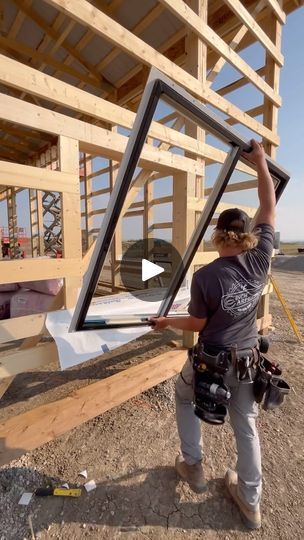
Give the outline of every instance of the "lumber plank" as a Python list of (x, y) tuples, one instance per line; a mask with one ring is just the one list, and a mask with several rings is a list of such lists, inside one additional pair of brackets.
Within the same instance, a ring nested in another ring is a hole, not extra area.
[[(100, 88), (106, 92), (115, 90), (112, 84), (103, 77), (101, 73), (96, 70), (93, 64), (85, 59), (78, 51), (76, 47), (70, 45), (67, 40), (64, 40), (61, 45), (69, 54), (75, 60), (81, 64), (87, 71), (95, 77), (97, 82), (100, 84)], [(53, 27), (48, 25), (44, 18), (39, 15), (31, 6), (26, 6), (24, 0), (13, 0), (18, 6), (20, 10), (25, 12), (37, 25), (41, 27), (44, 32), (56, 41), (61, 39), (62, 32), (58, 30), (56, 31)]]
[(248, 11), (239, 0), (223, 0), (235, 14), (243, 23), (254, 35), (257, 39), (266, 49), (270, 54), (276, 63), (280, 66), (282, 66), (284, 62), (283, 57), (279, 49), (271, 40), (254, 19)]
[(0, 321), (0, 344), (5, 343), (16, 340), (27, 338), (33, 336), (39, 335), (43, 331), (45, 323), (45, 319), (46, 315), (43, 313), (41, 314), (37, 314), (8, 319)]
[[(228, 84), (223, 87), (217, 89), (217, 93), (222, 96), (228, 94), (226, 93), (231, 93), (238, 89), (242, 88), (244, 86), (248, 83), (246, 77), (242, 77)], [(265, 75), (265, 66), (260, 67), (256, 72), (257, 73), (261, 76)]]
[[(135, 113), (127, 110), (115, 104), (92, 95), (82, 90), (72, 86), (44, 73), (38, 71), (15, 60), (0, 55), (0, 81), (10, 85), (20, 90), (24, 90), (32, 94), (69, 108), (75, 111), (87, 114), (94, 118), (130, 129), (132, 128), (135, 118)], [(207, 144), (203, 144), (189, 136), (176, 130), (153, 121), (149, 131), (149, 135), (163, 142), (183, 149), (190, 152), (195, 155), (212, 159), (216, 161), (220, 159), (221, 154), (227, 156), (224, 152), (221, 153)], [(61, 132), (62, 136), (68, 133)], [(71, 137), (75, 137), (75, 131), (74, 136), (70, 134)]]
[[(240, 28), (236, 28), (233, 34), (232, 39), (229, 40), (229, 45), (233, 50), (237, 49), (247, 32), (248, 28), (243, 24)], [(212, 83), (222, 69), (227, 60), (220, 56), (217, 60), (208, 74), (207, 80), (209, 85)], [(256, 5), (251, 14), (254, 19), (258, 13), (264, 8), (264, 0), (260, 0)], [(259, 75), (258, 71), (256, 71)]]
[(71, 76), (82, 81), (87, 84), (94, 86), (100, 90), (100, 83), (96, 81), (96, 78), (85, 74), (66, 65), (62, 62), (56, 61), (53, 56), (43, 53), (38, 52), (37, 50), (27, 46), (23, 43), (11, 39), (5, 38), (0, 36), (0, 48), (9, 52), (9, 54), (11, 50), (16, 51), (27, 57), (44, 63), (56, 68), (57, 72), (66, 73)]
[(82, 276), (82, 259), (69, 259), (37, 258), (35, 259), (26, 259), (6, 260), (0, 261), (0, 283), (4, 284), (11, 283), (57, 278), (61, 278), (67, 276)]
[(13, 352), (1, 353), (0, 356), (0, 379), (12, 376), (29, 370), (38, 368), (48, 364), (58, 359), (57, 347), (54, 342), (45, 344), (41, 344), (29, 349), (23, 350), (18, 350)]
[(0, 184), (13, 187), (18, 187), (41, 190), (44, 191), (54, 191), (63, 192), (71, 194), (77, 194), (80, 192), (78, 175), (73, 173), (54, 171), (49, 169), (30, 166), (28, 165), (21, 165), (17, 163), (9, 163), (5, 161), (0, 161)]
[[(249, 81), (265, 94), (275, 103), (280, 107), (281, 101), (280, 96), (267, 84), (256, 73), (237, 53), (208, 26), (208, 24), (201, 20), (195, 12), (182, 0), (160, 0), (163, 5), (164, 5), (187, 26), (200, 37), (199, 38), (227, 60), (230, 64), (247, 77)], [(278, 50), (278, 59), (280, 60), (279, 52)]]
[[(0, 118), (7, 121), (29, 126), (46, 132), (64, 136), (74, 138), (76, 133), (79, 140), (80, 150), (92, 154), (110, 158), (120, 161), (125, 151), (128, 138), (123, 135), (105, 129), (43, 108), (12, 97), (7, 95), (1, 94), (0, 107)], [(193, 172), (195, 174), (199, 174), (199, 165), (195, 160), (179, 155), (155, 148), (151, 145), (145, 144), (142, 151), (139, 165), (145, 168), (167, 173), (180, 170)]]
[(0, 424), (0, 467), (14, 458), (45, 443), (50, 441), (72, 429), (114, 407), (169, 378), (177, 374), (181, 369), (186, 359), (186, 350), (174, 350), (162, 354), (154, 358), (97, 382), (75, 391), (67, 397), (11, 418)]
[(276, 0), (266, 0), (266, 2), (273, 10), (275, 14), (279, 21), (283, 24), (285, 24), (286, 20), (286, 15), (285, 13), (279, 4), (280, 3)]
[[(63, 250), (63, 256), (68, 259), (82, 259), (81, 229), (80, 191), (74, 194), (62, 193), (62, 197), (61, 201), (62, 207), (62, 228)], [(68, 172), (76, 175), (79, 180), (79, 145), (77, 140), (65, 137), (61, 135), (58, 140), (58, 144), (59, 166), (61, 171)], [(78, 290), (81, 286), (81, 276), (66, 276), (64, 285), (65, 307), (68, 309), (76, 305)]]
[[(153, 65), (165, 73), (198, 97), (233, 117), (257, 133), (265, 132), (263, 126), (258, 122), (248, 117), (237, 107), (200, 83), (197, 79), (188, 73), (119, 24), (84, 0), (79, 0), (77, 4), (72, 4), (67, 0), (45, 0), (50, 4), (75, 19), (91, 28), (95, 33), (104, 37), (129, 54), (136, 57), (141, 62), (149, 66)], [(249, 77), (250, 81), (279, 106), (282, 101), (276, 92), (268, 85), (222, 40), (181, 0), (161, 0), (168, 8), (170, 3), (170, 9), (189, 26), (204, 42), (208, 42), (232, 63), (237, 63), (237, 69)], [(273, 134), (268, 132), (267, 138), (273, 142)], [(220, 40), (221, 51), (218, 46), (217, 40)], [(191, 18), (191, 25), (188, 23)]]

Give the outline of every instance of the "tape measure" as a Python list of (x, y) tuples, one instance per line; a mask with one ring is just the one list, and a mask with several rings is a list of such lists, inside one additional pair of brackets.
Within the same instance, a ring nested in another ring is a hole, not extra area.
[(37, 488), (35, 492), (36, 497), (37, 496), (56, 496), (73, 497), (77, 497), (81, 496), (81, 488), (68, 489), (64, 488)]

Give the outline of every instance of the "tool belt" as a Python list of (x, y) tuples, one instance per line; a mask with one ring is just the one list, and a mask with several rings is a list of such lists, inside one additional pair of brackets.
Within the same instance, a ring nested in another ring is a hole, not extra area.
[(247, 379), (252, 380), (251, 368), (256, 367), (259, 360), (259, 352), (256, 347), (245, 349), (237, 349), (237, 347), (233, 347), (228, 351), (222, 350), (215, 354), (210, 354), (209, 350), (207, 351), (203, 343), (199, 342), (192, 348), (191, 353), (192, 360), (197, 365), (201, 363), (203, 368), (204, 363), (208, 369), (219, 374), (224, 375), (228, 370), (231, 364), (233, 365), (238, 380), (243, 380)]
[(188, 352), (191, 359), (194, 370), (202, 372), (206, 370), (218, 376), (223, 377), (228, 371), (232, 364), (236, 376), (239, 381), (249, 382), (253, 382), (253, 390), (254, 398), (257, 403), (262, 403), (263, 410), (271, 410), (277, 408), (283, 403), (285, 395), (289, 394), (290, 388), (288, 383), (281, 378), (282, 371), (278, 365), (269, 361), (262, 353), (267, 352), (269, 344), (262, 336), (257, 347), (240, 350), (233, 346), (229, 351), (221, 350), (214, 354), (214, 350), (206, 350), (203, 343), (199, 342)]

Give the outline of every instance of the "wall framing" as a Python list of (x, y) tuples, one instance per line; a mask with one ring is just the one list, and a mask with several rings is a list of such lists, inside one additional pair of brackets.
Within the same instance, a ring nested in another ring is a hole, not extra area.
[[(230, 125), (241, 124), (263, 139), (268, 154), (273, 158), (278, 145), (277, 118), (281, 102), (279, 94), (279, 75), (283, 60), (281, 52), (281, 31), (287, 15), (298, 7), (297, 0), (253, 0), (216, 2), (205, 0), (161, 0), (130, 28), (126, 27), (118, 5), (101, 1), (98, 8), (85, 0), (79, 0), (72, 9), (69, 0), (42, 0), (53, 8), (53, 22), (48, 22), (28, 3), (12, 0), (12, 24), (5, 31), (0, 43), (0, 200), (10, 205), (10, 232), (12, 243), (16, 242), (13, 195), (24, 189), (29, 189), (32, 259), (0, 261), (0, 283), (33, 279), (64, 277), (64, 289), (54, 300), (53, 309), (73, 305), (93, 249), (96, 216), (103, 214), (104, 208), (94, 208), (92, 202), (101, 188), (94, 188), (94, 158), (99, 155), (106, 160), (109, 178), (108, 191), (113, 189), (117, 167), (125, 150), (127, 139), (119, 130), (131, 128), (150, 66), (154, 66), (164, 72), (199, 100), (212, 106), (222, 113)], [(213, 163), (223, 163), (226, 156), (224, 152), (207, 143), (203, 131), (194, 131), (181, 117), (154, 121), (149, 134), (152, 138), (144, 147), (141, 164), (149, 180), (142, 202), (134, 202), (144, 178), (140, 176), (131, 191), (125, 216), (133, 212), (143, 217), (146, 234), (152, 234), (155, 229), (169, 228), (176, 245), (184, 246), (208, 192), (203, 181), (206, 167)], [(52, 344), (37, 344), (46, 333), (44, 324), (45, 313), (17, 319), (0, 320), (0, 343), (5, 344), (22, 338), (24, 344), (11, 352), (0, 352), (0, 380), (44, 364), (46, 358), (57, 358)], [(41, 190), (56, 190), (62, 194), (62, 230), (65, 244), (63, 259), (39, 260), (43, 250), (41, 239), (42, 215)], [(260, 96), (259, 104), (244, 110), (229, 99), (230, 91), (244, 91), (248, 86), (254, 87)], [(245, 47), (258, 42), (265, 52), (265, 62), (256, 71), (244, 61), (239, 54)], [(170, 22), (174, 31), (154, 46), (145, 35), (161, 19)], [(26, 44), (18, 37), (25, 20), (44, 34), (37, 46)], [(166, 175), (173, 175), (174, 191), (162, 198), (153, 196), (153, 182)], [(264, 333), (271, 323), (268, 305), (270, 285), (265, 288), (259, 314), (258, 329)], [(213, 85), (227, 61), (240, 75), (215, 91)], [(156, 223), (154, 217), (157, 206), (166, 203), (173, 204), (173, 222)], [(121, 251), (121, 238), (117, 234), (113, 256), (111, 289), (121, 290), (115, 274), (115, 260)], [(101, 43), (107, 51), (104, 57), (89, 59), (87, 53), (93, 38)], [(194, 265), (203, 264), (213, 259), (215, 253), (203, 251), (196, 254)], [(236, 194), (257, 184), (253, 178), (250, 185), (241, 179), (228, 189), (234, 189)], [(119, 58), (128, 60), (130, 66), (127, 71), (116, 73), (115, 63)], [(47, 167), (47, 151), (51, 160), (52, 146), (59, 149), (55, 167)], [(242, 163), (239, 167), (240, 173), (255, 175), (251, 166)], [(79, 41), (72, 46), (74, 29), (83, 29)], [(175, 146), (183, 150), (183, 155), (174, 155), (168, 151)], [(184, 336), (184, 344), (192, 344), (193, 336)], [(55, 55), (60, 49), (63, 60), (59, 62)], [(98, 404), (92, 414), (99, 414), (102, 409)], [(142, 389), (139, 378), (136, 392)], [(159, 147), (152, 144), (155, 137)]]

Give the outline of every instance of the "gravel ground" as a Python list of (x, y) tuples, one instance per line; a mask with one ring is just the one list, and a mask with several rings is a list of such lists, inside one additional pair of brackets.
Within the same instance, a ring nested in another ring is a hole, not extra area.
[[(303, 468), (303, 428), (302, 423), (304, 346), (297, 343), (288, 321), (276, 296), (272, 295), (271, 305), (274, 327), (270, 335), (272, 344), (269, 357), (279, 362), (292, 389), (282, 408), (271, 412), (262, 411), (258, 421), (263, 454), (264, 488), (262, 505), (263, 521), (262, 529), (256, 532), (249, 532), (244, 529), (237, 510), (225, 491), (223, 477), (226, 467), (234, 465), (236, 457), (234, 441), (228, 421), (223, 427), (203, 426), (205, 454), (204, 465), (208, 488), (207, 493), (197, 495), (178, 479), (172, 466), (178, 449), (178, 440), (174, 418), (174, 380), (170, 380), (77, 428), (0, 469), (0, 540), (45, 539), (114, 539), (118, 538), (159, 540), (170, 539), (242, 540), (248, 538), (273, 540), (302, 539), (304, 523)], [(149, 335), (123, 350), (104, 357), (104, 362), (94, 361), (62, 374), (51, 365), (48, 370), (24, 374), (16, 377), (0, 403), (0, 420), (47, 402), (64, 397), (74, 389), (166, 350), (166, 342), (175, 336), (169, 332), (164, 336), (159, 333)], [(88, 480), (95, 479), (97, 489), (89, 493), (83, 492), (79, 499), (55, 497), (33, 498), (28, 507), (18, 506), (18, 500), (23, 492), (32, 491), (39, 486), (69, 484), (74, 487), (87, 482), (78, 473), (84, 469), (88, 470)], [(304, 334), (304, 286), (303, 273), (279, 271), (275, 276), (302, 334)]]

